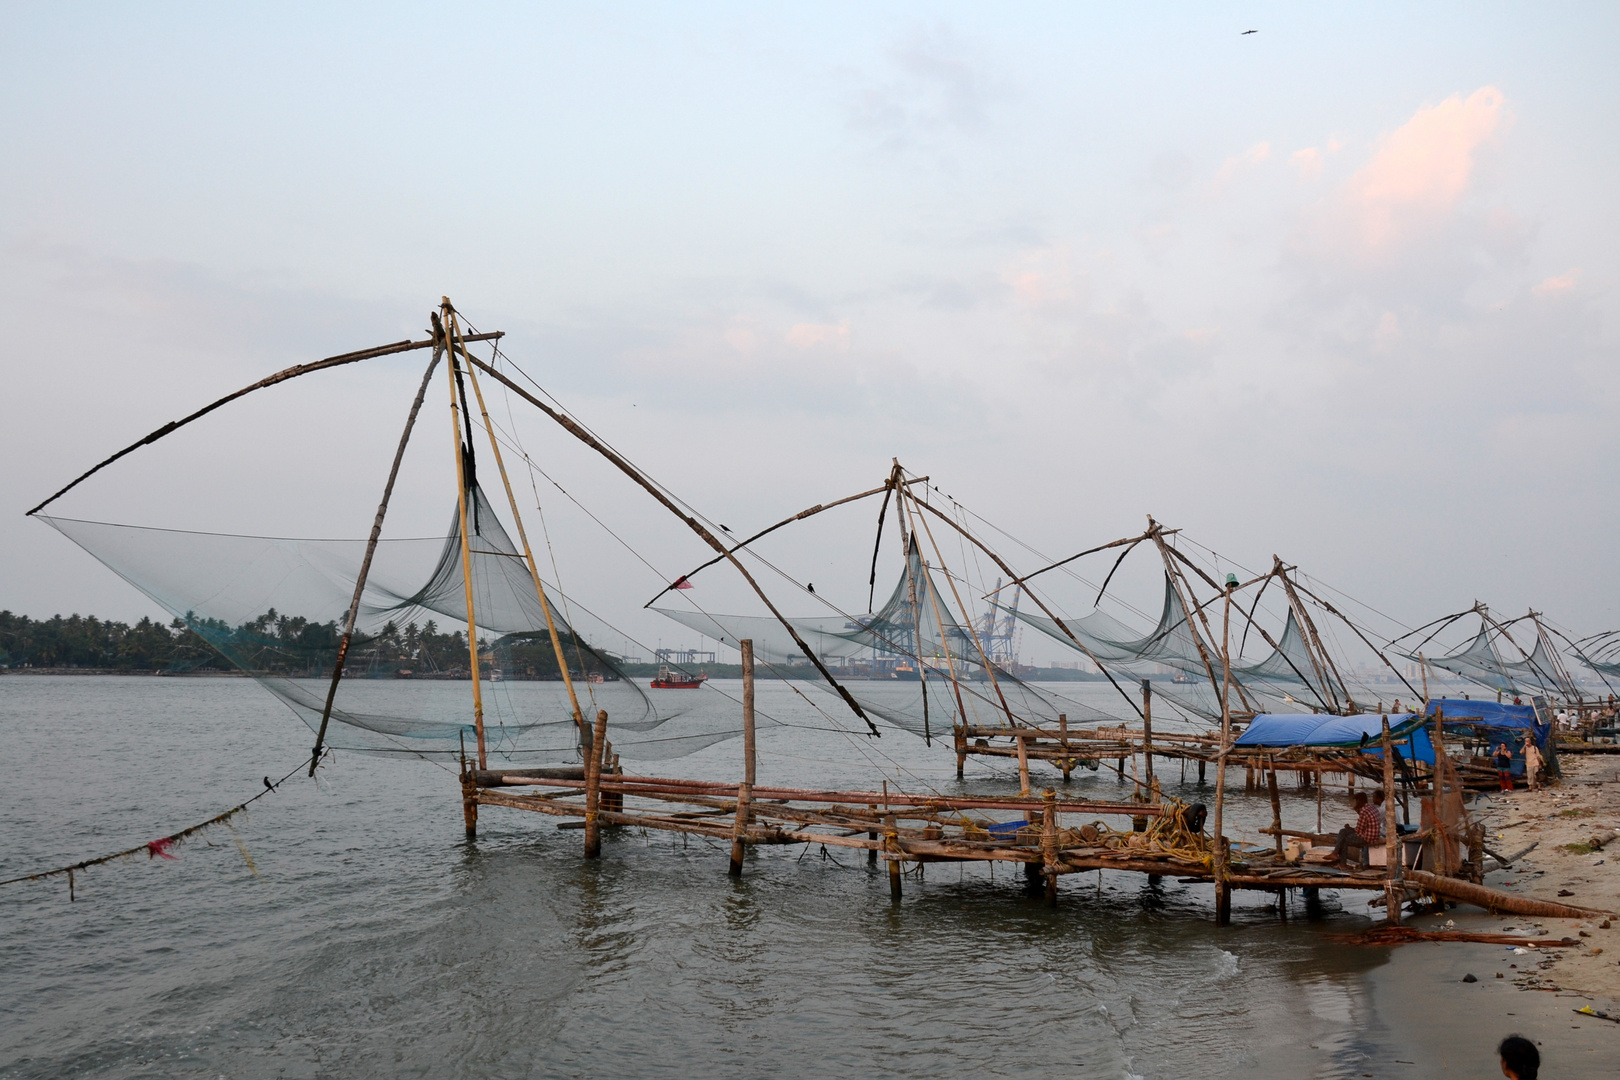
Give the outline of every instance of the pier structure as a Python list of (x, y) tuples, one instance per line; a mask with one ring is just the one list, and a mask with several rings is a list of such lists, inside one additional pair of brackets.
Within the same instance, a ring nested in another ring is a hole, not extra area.
[[(1399, 924), (1403, 903), (1425, 897), (1464, 900), (1500, 911), (1561, 917), (1588, 917), (1592, 911), (1503, 893), (1483, 886), (1484, 828), (1466, 821), (1457, 774), (1444, 764), (1435, 772), (1424, 800), (1423, 827), (1403, 834), (1396, 826), (1396, 750), (1384, 719), (1379, 779), (1385, 793), (1386, 843), (1352, 864), (1329, 856), (1335, 836), (1285, 828), (1276, 769), (1265, 777), (1273, 814), (1260, 845), (1205, 833), (1205, 807), (1162, 798), (1158, 784), (1150, 781), (1145, 795), (1126, 802), (1064, 799), (1054, 787), (1032, 792), (1026, 763), (1036, 737), (1023, 738), (1019, 796), (902, 791), (814, 789), (756, 783), (753, 729), (752, 642), (744, 642), (744, 779), (733, 781), (683, 779), (626, 774), (610, 752), (607, 712), (599, 710), (584, 765), (526, 769), (481, 768), (463, 759), (461, 782), (467, 836), (475, 841), (480, 807), (501, 807), (563, 818), (557, 828), (584, 830), (584, 856), (600, 858), (603, 827), (623, 827), (699, 836), (731, 845), (730, 874), (742, 874), (746, 848), (779, 845), (817, 845), (867, 851), (869, 861), (885, 863), (892, 900), (901, 900), (905, 864), (985, 862), (1021, 864), (1026, 882), (1043, 888), (1048, 905), (1058, 904), (1060, 879), (1067, 874), (1107, 870), (1214, 885), (1216, 923), (1228, 924), (1233, 890), (1348, 889), (1385, 894), (1388, 922)], [(1083, 733), (1064, 730), (1058, 736), (1084, 743)], [(1218, 824), (1224, 786), (1213, 793)], [(987, 815), (1017, 814), (1006, 822)]]

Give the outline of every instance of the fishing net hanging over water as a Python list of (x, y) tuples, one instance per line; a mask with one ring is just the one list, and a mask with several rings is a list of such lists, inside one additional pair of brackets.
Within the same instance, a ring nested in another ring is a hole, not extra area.
[[(1178, 672), (1177, 682), (1167, 687), (1156, 683), (1155, 692), (1204, 717), (1212, 718), (1221, 715), (1220, 701), (1211, 682), (1224, 683), (1225, 669), (1218, 651), (1202, 652), (1189, 624), (1188, 613), (1173, 582), (1166, 575), (1163, 607), (1157, 625), (1145, 634), (1131, 628), (1101, 609), (1081, 618), (1064, 621), (1061, 627), (1054, 619), (1025, 610), (1017, 611), (1016, 617), (1071, 650), (1112, 668), (1145, 677), (1161, 666)], [(1323, 673), (1318, 668), (1292, 610), (1288, 612), (1282, 635), (1276, 641), (1276, 647), (1257, 663), (1233, 663), (1230, 676), (1241, 692), (1267, 703), (1267, 711), (1289, 711), (1285, 706), (1328, 708), (1335, 697)]]
[(1464, 648), (1440, 657), (1421, 657), (1417, 654), (1399, 653), (1408, 659), (1422, 662), (1453, 673), (1494, 690), (1516, 694), (1527, 693), (1574, 697), (1578, 692), (1561, 673), (1540, 635), (1529, 655), (1518, 661), (1506, 660), (1496, 645), (1503, 632), (1492, 633), (1490, 625), (1483, 621), (1478, 635)]
[[(147, 528), (38, 515), (166, 610), (289, 706), (312, 729), (317, 729), (366, 545), (364, 540), (293, 539)], [(358, 607), (355, 636), (331, 716), (328, 743), (336, 748), (451, 756), (474, 743), (466, 624), (467, 604), (458, 506), (446, 537), (381, 540)], [(578, 734), (529, 566), (476, 483), (469, 489), (470, 555), (473, 605), (479, 630), (486, 736), (491, 755), (520, 761), (579, 760)], [(624, 675), (619, 658), (600, 645), (617, 637), (612, 628), (548, 582), (546, 588), (552, 618), (584, 709), (607, 708), (615, 750), (630, 759), (680, 757), (737, 733), (734, 717), (672, 731), (664, 726), (680, 712), (658, 712), (645, 692)]]
[[(1009, 712), (1022, 724), (1049, 724), (1062, 712), (1078, 723), (1118, 723), (1116, 716), (1027, 684), (1004, 670), (989, 671), (974, 630), (951, 608), (952, 595), (937, 588), (932, 569), (926, 565), (913, 538), (906, 565), (887, 601), (874, 612), (854, 617), (842, 615), (787, 619), (794, 629), (866, 711), (892, 725), (925, 737), (948, 736), (954, 724), (1007, 727)], [(805, 657), (790, 633), (776, 618), (657, 608), (659, 613), (733, 648), (750, 638), (759, 661), (775, 665), (801, 665)], [(856, 664), (871, 674), (846, 674)]]

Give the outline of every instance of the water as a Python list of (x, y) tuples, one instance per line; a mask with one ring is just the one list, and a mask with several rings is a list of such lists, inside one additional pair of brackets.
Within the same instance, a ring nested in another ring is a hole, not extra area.
[[(0, 888), (0, 1076), (329, 1077), (405, 1076), (654, 1077), (1062, 1075), (1145, 1078), (1250, 1074), (1350, 1075), (1355, 1039), (1371, 1026), (1363, 977), (1383, 953), (1331, 944), (1322, 934), (1366, 925), (1356, 893), (1310, 918), (1297, 898), (1283, 923), (1264, 894), (1237, 893), (1232, 930), (1214, 931), (1210, 888), (1124, 875), (1067, 875), (1055, 912), (1024, 892), (1017, 871), (928, 866), (891, 905), (886, 874), (855, 852), (781, 847), (752, 852), (740, 883), (726, 877), (726, 849), (699, 839), (610, 830), (599, 862), (580, 859), (581, 836), (537, 815), (484, 807), (477, 844), (465, 843), (454, 774), (421, 760), (339, 753), (316, 784), (299, 776), (257, 803), (236, 830), (258, 869), (252, 874), (227, 829), (213, 830), (170, 862), (142, 857), (78, 874), (75, 904), (62, 880)], [(0, 734), (8, 751), (0, 773), (0, 878), (68, 863), (161, 836), (239, 802), (307, 755), (310, 733), (250, 680), (9, 676), (0, 679)], [(876, 745), (820, 730), (827, 722), (781, 683), (761, 683), (761, 709), (804, 727), (771, 729), (760, 737), (762, 781), (957, 788), (950, 752), (895, 731)], [(657, 768), (658, 772), (734, 778), (740, 750), (734, 740)], [(1269, 803), (1240, 794), (1231, 831), (1241, 837), (1269, 819)], [(1105, 773), (1080, 772), (1074, 795), (1116, 798), (1126, 789)], [(969, 788), (1015, 791), (1015, 780), (970, 761)], [(1179, 767), (1160, 763), (1169, 793), (1209, 802), (1210, 788), (1178, 790)], [(1288, 822), (1314, 824), (1315, 797), (1289, 797)], [(732, 708), (722, 695), (702, 691), (694, 712)]]

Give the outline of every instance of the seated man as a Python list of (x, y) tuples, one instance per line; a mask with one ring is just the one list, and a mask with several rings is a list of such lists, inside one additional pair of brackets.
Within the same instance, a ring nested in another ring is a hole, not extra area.
[(1335, 857), (1342, 861), (1352, 856), (1360, 863), (1365, 864), (1365, 850), (1383, 843), (1384, 795), (1383, 790), (1376, 790), (1371, 801), (1364, 793), (1356, 792), (1352, 804), (1357, 811), (1357, 820), (1354, 826), (1348, 825), (1341, 829), (1335, 848)]

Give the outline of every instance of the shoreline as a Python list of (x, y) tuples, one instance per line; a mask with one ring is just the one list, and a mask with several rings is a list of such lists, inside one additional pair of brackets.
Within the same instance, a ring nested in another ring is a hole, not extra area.
[[(1358, 1020), (1361, 1032), (1340, 1056), (1340, 1067), (1351, 1075), (1396, 1076), (1490, 1076), (1498, 1074), (1497, 1043), (1511, 1033), (1535, 1040), (1543, 1057), (1543, 1076), (1612, 1077), (1620, 1050), (1620, 1024), (1574, 1012), (1583, 1005), (1620, 1017), (1620, 921), (1585, 920), (1495, 916), (1464, 904), (1440, 914), (1410, 917), (1406, 924), (1420, 928), (1581, 938), (1582, 946), (1517, 952), (1510, 947), (1474, 943), (1420, 942), (1389, 948), (1387, 961), (1363, 975), (1366, 1015)], [(1609, 909), (1620, 907), (1620, 841), (1607, 851), (1582, 854), (1566, 849), (1620, 823), (1620, 762), (1611, 757), (1562, 757), (1564, 776), (1559, 786), (1490, 797), (1480, 816), (1487, 825), (1490, 847), (1511, 855), (1535, 840), (1537, 847), (1510, 867), (1487, 874), (1487, 884), (1523, 895)]]

